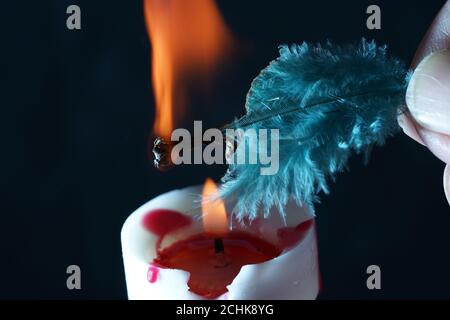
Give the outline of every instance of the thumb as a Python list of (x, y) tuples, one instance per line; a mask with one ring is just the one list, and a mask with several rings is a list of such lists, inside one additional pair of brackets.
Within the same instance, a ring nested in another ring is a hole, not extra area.
[(439, 158), (446, 163), (450, 163), (450, 50), (445, 50), (433, 53), (424, 58), (415, 70), (409, 84), (406, 95), (406, 101), (410, 114), (417, 124), (417, 132), (424, 144)]

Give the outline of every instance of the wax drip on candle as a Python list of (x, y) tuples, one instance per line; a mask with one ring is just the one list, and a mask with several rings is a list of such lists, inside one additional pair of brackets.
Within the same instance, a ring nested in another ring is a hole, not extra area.
[(154, 283), (157, 281), (159, 270), (157, 266), (153, 263), (151, 263), (148, 269), (147, 274), (147, 279), (150, 283)]
[(142, 224), (146, 230), (150, 231), (154, 234), (159, 236), (157, 244), (157, 250), (159, 250), (160, 245), (165, 235), (187, 226), (192, 223), (192, 219), (189, 217), (183, 214), (173, 210), (163, 209), (156, 209), (158, 210), (153, 210), (144, 215), (142, 220)]
[(294, 246), (302, 240), (305, 236), (310, 227), (314, 224), (314, 220), (312, 219), (304, 222), (300, 224), (295, 227), (284, 227), (277, 230), (277, 235), (280, 241), (280, 246), (286, 249), (290, 248)]

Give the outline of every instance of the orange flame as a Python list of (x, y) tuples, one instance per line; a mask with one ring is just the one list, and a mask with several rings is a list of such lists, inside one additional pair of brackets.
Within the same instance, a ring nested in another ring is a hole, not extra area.
[(214, 68), (230, 47), (231, 41), (231, 36), (213, 0), (144, 0), (144, 9), (147, 28), (152, 46), (152, 79), (156, 102), (156, 111), (154, 127), (154, 133), (165, 138), (169, 138), (174, 127), (174, 123), (183, 116), (186, 99), (186, 77), (195, 73), (196, 78), (203, 79), (210, 75)]
[(223, 201), (219, 199), (214, 201), (207, 199), (211, 196), (216, 193), (218, 189), (216, 185), (212, 179), (208, 178), (205, 182), (202, 194), (204, 201), (202, 201), (202, 208), (203, 224), (205, 232), (216, 235), (220, 236), (226, 234), (228, 230), (228, 221), (225, 206)]

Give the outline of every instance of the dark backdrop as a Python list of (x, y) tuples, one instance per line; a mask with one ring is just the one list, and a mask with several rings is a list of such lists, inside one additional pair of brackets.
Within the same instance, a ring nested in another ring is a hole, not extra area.
[[(154, 105), (150, 82), (150, 47), (145, 30), (141, 1), (57, 0), (51, 1), (12, 1), (2, 3), (2, 79), (0, 102), (0, 189), (0, 298), (126, 298), (120, 243), (120, 229), (127, 216), (145, 201), (170, 189), (202, 183), (206, 176), (221, 177), (224, 167), (184, 167), (162, 174), (155, 170), (147, 156), (147, 144), (154, 114)], [(365, 167), (358, 156), (351, 160), (349, 171), (339, 175), (330, 195), (322, 197), (322, 203), (317, 206), (321, 271), (323, 279), (323, 291), (319, 298), (450, 298), (450, 260), (448, 252), (450, 241), (450, 211), (443, 194), (442, 179), (443, 164), (418, 144), (401, 134), (389, 140), (384, 148), (375, 148), (369, 164)], [(243, 112), (245, 94), (253, 77), (277, 55), (277, 44), (331, 39), (337, 42), (355, 41), (363, 36), (388, 44), (391, 52), (409, 63), (423, 35), (444, 1), (375, 1), (382, 8), (382, 30), (367, 31), (365, 10), (373, 1), (300, 1), (277, 0), (219, 1), (220, 8), (227, 22), (240, 42), (241, 52), (216, 83), (208, 97), (193, 97), (195, 118), (217, 126)], [(82, 291), (66, 290), (66, 266), (77, 263), (82, 269)], [(66, 27), (66, 7), (71, 4), (80, 5), (82, 12), (82, 31), (69, 31)], [(382, 268), (382, 291), (369, 291), (366, 287), (366, 266), (376, 264)]]

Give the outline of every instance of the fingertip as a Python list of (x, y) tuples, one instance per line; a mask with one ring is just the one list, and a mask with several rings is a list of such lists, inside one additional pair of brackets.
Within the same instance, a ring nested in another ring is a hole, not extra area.
[(438, 158), (445, 163), (450, 163), (450, 136), (440, 133), (429, 130), (419, 127), (418, 129), (418, 133), (427, 148)]
[(442, 50), (431, 54), (422, 60), (414, 72), (409, 83), (406, 94), (406, 101), (410, 115), (414, 122), (422, 127), (432, 131), (450, 135), (450, 90), (448, 89), (450, 86), (450, 50)]
[(423, 145), (424, 145), (424, 143), (418, 133), (415, 125), (413, 121), (410, 117), (408, 113), (403, 113), (398, 116), (397, 120), (399, 125), (402, 129), (405, 134), (417, 142)]

